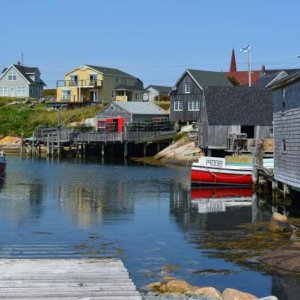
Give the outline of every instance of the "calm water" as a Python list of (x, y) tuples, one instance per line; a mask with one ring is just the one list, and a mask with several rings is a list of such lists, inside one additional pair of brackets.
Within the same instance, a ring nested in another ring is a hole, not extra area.
[[(94, 256), (117, 257), (122, 259), (138, 287), (161, 279), (160, 268), (167, 265), (178, 265), (178, 270), (172, 275), (198, 285), (205, 286), (213, 286), (221, 290), (228, 287), (236, 288), (261, 296), (275, 294), (282, 299), (294, 299), (284, 295), (289, 286), (295, 287), (294, 281), (288, 278), (267, 276), (218, 259), (207, 258), (197, 244), (204, 231), (210, 231), (232, 229), (238, 224), (267, 219), (271, 216), (271, 210), (261, 210), (255, 204), (241, 207), (229, 206), (222, 212), (207, 213), (202, 210), (199, 214), (197, 201), (191, 199), (189, 171), (183, 168), (169, 167), (152, 167), (140, 165), (120, 164), (115, 163), (81, 162), (75, 160), (57, 161), (22, 159), (18, 157), (9, 157), (7, 171), (0, 190), (0, 257), (81, 257)], [(223, 269), (234, 271), (226, 276), (218, 274), (205, 276), (194, 275), (194, 272), (204, 269)], [(211, 206), (209, 210), (224, 210), (224, 207)]]

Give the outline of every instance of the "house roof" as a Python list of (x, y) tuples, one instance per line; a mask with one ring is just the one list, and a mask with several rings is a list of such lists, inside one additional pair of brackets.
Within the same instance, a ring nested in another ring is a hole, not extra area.
[[(249, 83), (249, 72), (247, 71), (237, 71), (235, 72), (224, 72), (224, 74), (228, 77), (234, 77), (242, 86), (244, 85), (248, 85)], [(251, 84), (254, 84), (258, 79), (261, 73), (259, 72), (261, 71), (254, 70), (252, 71), (251, 72)]]
[(106, 75), (110, 75), (117, 76), (125, 77), (136, 78), (135, 76), (129, 74), (122, 71), (118, 69), (105, 67), (100, 66), (88, 65), (84, 65), (95, 70)]
[[(12, 66), (19, 71), (24, 78), (31, 84), (40, 84), (46, 86), (45, 82), (39, 78), (38, 80), (32, 80), (30, 76), (31, 74), (35, 74), (36, 72), (40, 73), (39, 69), (36, 67), (30, 67), (24, 66), (17, 64), (13, 64)], [(4, 76), (4, 74), (10, 67), (8, 68), (4, 68), (2, 72)]]
[(246, 126), (265, 125), (272, 125), (273, 116), (272, 95), (271, 91), (265, 88), (241, 86), (242, 87), (207, 87), (204, 92), (208, 119), (208, 123), (212, 125), (242, 125)]
[(270, 88), (274, 89), (279, 88), (283, 86), (286, 86), (300, 79), (300, 70), (297, 72), (295, 72), (291, 74), (290, 75), (285, 77), (280, 80), (276, 81), (272, 84), (271, 83)]
[(112, 103), (117, 106), (131, 114), (153, 115), (168, 115), (168, 113), (155, 104), (151, 102), (125, 102), (113, 101)]
[(215, 72), (211, 71), (199, 70), (187, 69), (187, 71), (200, 87), (211, 86), (232, 86), (231, 82), (230, 82), (222, 72)]
[(135, 81), (135, 85), (127, 85), (123, 84), (116, 87), (115, 90), (120, 90), (135, 91), (139, 91), (144, 90), (143, 83), (140, 79), (138, 79)]
[(280, 80), (284, 77), (294, 74), (300, 71), (300, 69), (284, 69), (280, 70), (266, 70), (261, 74), (259, 78), (255, 83), (254, 85), (257, 86), (263, 87), (267, 87), (274, 82), (278, 80)]
[(153, 85), (149, 85), (146, 89), (146, 90), (151, 87), (160, 93), (170, 94), (169, 93), (171, 92), (172, 88), (171, 86), (167, 86)]

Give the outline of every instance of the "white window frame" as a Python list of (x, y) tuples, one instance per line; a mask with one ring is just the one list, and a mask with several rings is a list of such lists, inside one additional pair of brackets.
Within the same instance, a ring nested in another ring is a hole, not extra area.
[(185, 94), (190, 94), (191, 92), (191, 83), (192, 82), (189, 81), (185, 82), (184, 87)]
[[(62, 93), (62, 100), (65, 101), (71, 101), (72, 94), (71, 90), (63, 90)], [(65, 93), (68, 93), (68, 97), (65, 97)]]
[(189, 100), (188, 103), (188, 111), (200, 111), (200, 102), (196, 100)]
[(13, 71), (13, 70), (9, 72), (8, 75), (8, 80), (11, 81), (16, 81), (17, 79), (17, 75), (16, 71)]
[(174, 103), (174, 111), (183, 111), (183, 101), (181, 100), (175, 100)]
[(136, 94), (135, 92), (135, 100), (138, 100), (136, 101), (140, 100), (140, 95), (138, 91)]

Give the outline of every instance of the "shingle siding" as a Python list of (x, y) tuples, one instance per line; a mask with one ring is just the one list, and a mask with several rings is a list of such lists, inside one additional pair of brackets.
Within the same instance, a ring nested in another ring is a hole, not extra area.
[[(274, 115), (274, 176), (276, 180), (295, 187), (300, 188), (300, 106), (299, 102), (298, 108), (288, 111), (283, 114), (280, 112), (275, 112)], [(283, 151), (283, 140), (285, 140), (286, 146), (286, 151)]]
[[(284, 87), (285, 91), (285, 111), (297, 108), (300, 106), (300, 80), (292, 85), (291, 85)], [(273, 102), (274, 112), (280, 112), (282, 108), (282, 90), (283, 88), (272, 91), (274, 92), (273, 93)]]
[[(172, 92), (170, 98), (170, 119), (174, 121), (188, 122), (197, 121), (199, 117), (199, 111), (188, 111), (188, 101), (198, 101), (200, 106), (201, 97), (203, 93), (199, 87), (192, 79), (188, 73), (186, 73), (181, 80), (177, 83), (177, 90)], [(182, 101), (183, 105), (183, 111), (174, 111), (174, 101)], [(188, 94), (185, 93), (185, 83), (190, 81), (190, 93)]]

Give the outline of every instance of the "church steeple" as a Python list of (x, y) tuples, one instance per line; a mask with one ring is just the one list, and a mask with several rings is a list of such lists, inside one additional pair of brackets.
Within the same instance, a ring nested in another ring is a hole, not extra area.
[(230, 67), (230, 72), (237, 72), (236, 63), (235, 57), (235, 53), (234, 49), (232, 49), (232, 53)]

